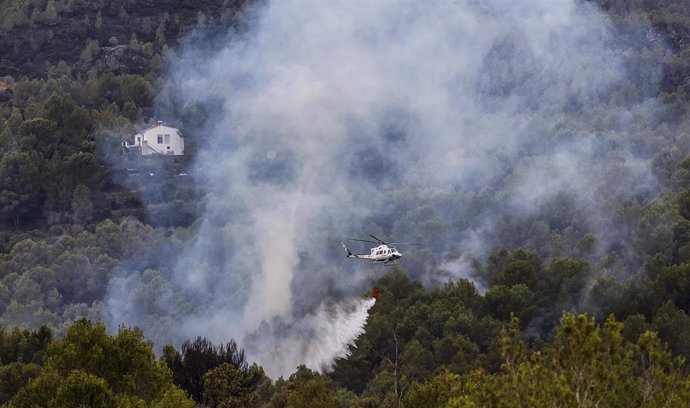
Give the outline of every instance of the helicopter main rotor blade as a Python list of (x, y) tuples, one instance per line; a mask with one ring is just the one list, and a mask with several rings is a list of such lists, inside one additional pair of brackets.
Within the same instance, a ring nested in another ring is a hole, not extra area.
[(376, 241), (357, 239), (351, 238), (349, 238), (346, 240), (353, 241), (363, 242), (376, 244), (393, 245), (414, 245), (418, 246), (422, 244), (418, 243), (401, 243), (387, 242), (371, 234), (369, 234), (370, 236), (376, 240)]
[(370, 236), (376, 240), (380, 243), (386, 245), (388, 244), (384, 241), (371, 234), (368, 235)]
[(365, 240), (357, 239), (348, 238), (347, 240), (352, 241), (364, 242), (368, 243), (379, 244), (379, 242), (369, 240)]

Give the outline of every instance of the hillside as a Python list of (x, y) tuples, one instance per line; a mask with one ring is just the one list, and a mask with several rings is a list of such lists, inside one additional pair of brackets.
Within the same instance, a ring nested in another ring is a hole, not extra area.
[[(534, 2), (533, 9), (517, 10), (495, 1), (421, 6), (380, 4), (367, 5), (246, 1), (151, 1), (13, 0), (0, 3), (0, 407), (126, 406), (167, 407), (271, 407), (682, 406), (690, 404), (690, 189), (690, 5), (673, 1)], [(122, 142), (159, 119), (180, 129), (185, 139), (185, 156), (140, 157), (122, 152)], [(340, 242), (355, 237), (354, 251), (370, 251), (359, 239), (369, 234), (422, 245), (397, 248), (404, 254), (398, 265), (385, 268), (345, 258)], [(375, 302), (367, 301), (372, 284), (382, 293)]]

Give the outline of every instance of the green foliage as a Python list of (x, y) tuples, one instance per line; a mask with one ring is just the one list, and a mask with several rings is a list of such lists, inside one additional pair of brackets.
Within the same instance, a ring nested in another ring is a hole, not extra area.
[(546, 269), (544, 275), (544, 287), (543, 292), (551, 295), (554, 300), (574, 302), (587, 288), (587, 284), (591, 277), (589, 264), (583, 261), (560, 257), (554, 259)]
[[(163, 360), (172, 372), (173, 382), (188, 393), (190, 397), (199, 403), (205, 402), (214, 407), (226, 406), (231, 407), (244, 404), (252, 405), (257, 403), (259, 396), (255, 392), (265, 378), (263, 371), (257, 367), (249, 367), (245, 359), (244, 351), (239, 349), (234, 339), (217, 347), (206, 339), (199, 337), (194, 340), (183, 342), (181, 354), (171, 346), (166, 346), (163, 351)], [(224, 398), (231, 390), (233, 398)]]
[[(174, 248), (181, 243), (171, 236), (166, 242), (164, 231), (156, 231), (134, 219), (124, 219), (118, 224), (108, 220), (95, 225), (92, 232), (87, 230), (48, 239), (38, 236), (21, 240), (12, 244), (10, 252), (0, 258), (0, 292), (6, 294), (0, 298), (0, 324), (37, 328), (46, 323), (61, 333), (70, 322), (81, 317), (87, 317), (94, 320), (102, 319), (101, 304), (109, 278), (123, 259), (136, 258), (158, 260), (159, 254), (155, 251), (164, 248)], [(16, 239), (22, 238), (17, 234)]]
[[(5, 52), (6, 57), (0, 65), (0, 75), (8, 74), (33, 77), (42, 73), (40, 64), (30, 64), (29, 61), (45, 61), (52, 65), (64, 60), (69, 66), (84, 60), (84, 39), (88, 37), (95, 46), (117, 46), (118, 42), (111, 39), (127, 39), (134, 35), (160, 52), (163, 46), (177, 46), (178, 36), (183, 36), (198, 23), (197, 8), (202, 9), (209, 18), (204, 19), (204, 24), (210, 31), (228, 29), (227, 25), (234, 22), (231, 17), (243, 6), (243, 2), (214, 0), (197, 3), (192, 7), (186, 3), (169, 3), (165, 8), (151, 7), (149, 3), (138, 1), (122, 2), (90, 1), (92, 2), (50, 0), (37, 3), (13, 0), (3, 2), (0, 6), (0, 28), (8, 32), (16, 33), (16, 38), (9, 36), (0, 40), (0, 46)], [(91, 48), (88, 63), (98, 62), (100, 55)], [(77, 68), (87, 73), (91, 66)]]
[(23, 387), (38, 376), (40, 367), (45, 361), (47, 348), (52, 338), (50, 330), (45, 326), (34, 332), (15, 328), (10, 331), (0, 330), (0, 404), (7, 402)]
[(72, 209), (76, 221), (81, 224), (85, 224), (91, 220), (93, 215), (93, 207), (90, 190), (85, 186), (80, 184), (75, 188), (72, 199)]
[(405, 397), (404, 402), (404, 406), (414, 407), (437, 408), (444, 408), (448, 406), (448, 401), (453, 394), (458, 392), (458, 383), (460, 383), (460, 376), (456, 374), (452, 374), (447, 371), (438, 375), (431, 380), (423, 383), (414, 383), (410, 391)]
[(83, 370), (101, 377), (115, 393), (123, 393), (136, 396), (146, 401), (158, 399), (170, 378), (170, 374), (166, 367), (156, 360), (150, 344), (144, 340), (141, 330), (121, 327), (115, 337), (109, 336), (102, 324), (93, 324), (82, 318), (73, 324), (62, 339), (51, 344), (48, 364), (64, 377), (75, 370)]
[(10, 406), (18, 408), (31, 408), (39, 406), (49, 408), (58, 408), (56, 398), (59, 387), (65, 380), (52, 369), (43, 369), (40, 374), (35, 380), (30, 382), (26, 387), (20, 389), (10, 402)]
[(36, 153), (13, 151), (5, 154), (0, 159), (0, 185), (2, 189), (0, 193), (0, 215), (9, 218), (15, 228), (19, 228), (22, 217), (40, 208), (41, 202), (41, 169), (44, 163)]
[(676, 354), (685, 357), (686, 359), (690, 358), (690, 316), (685, 312), (679, 309), (669, 300), (660, 307), (651, 322), (651, 327), (662, 336), (668, 344), (670, 349)]
[(522, 248), (519, 248), (509, 254), (500, 252), (496, 254), (496, 257), (489, 260), (493, 268), (499, 268), (492, 277), (493, 284), (498, 285), (513, 286), (511, 285), (523, 284), (532, 289), (536, 284), (538, 264), (538, 258), (536, 253), (528, 251)]
[(682, 263), (684, 264), (675, 265), (663, 268), (659, 272), (655, 277), (653, 285), (654, 293), (660, 301), (670, 301), (687, 312), (690, 312), (690, 300), (687, 296), (690, 291), (690, 264)]
[(289, 378), (280, 388), (271, 402), (272, 408), (308, 408), (312, 407), (323, 408), (335, 408), (340, 406), (335, 390), (336, 386), (330, 382), (324, 377), (303, 366), (299, 366), (296, 372), (292, 374)]
[(537, 313), (535, 302), (537, 297), (525, 284), (519, 284), (514, 286), (494, 285), (486, 294), (486, 299), (487, 305), (493, 316), (502, 320), (508, 319), (512, 313), (519, 313), (521, 319), (527, 321)]
[(472, 283), (466, 280), (450, 283), (432, 292), (426, 292), (403, 274), (393, 273), (378, 281), (375, 285), (381, 289), (381, 293), (370, 313), (365, 333), (357, 339), (349, 359), (338, 361), (330, 377), (352, 390), (363, 393), (364, 397), (395, 404), (403, 399), (411, 383), (432, 377), (438, 370), (448, 369), (462, 374), (482, 366), (493, 371), (498, 366), (498, 351), (493, 341), (500, 331), (500, 324), (490, 315), (484, 298), (480, 296)]
[(43, 364), (45, 357), (46, 349), (52, 338), (52, 333), (47, 327), (43, 326), (34, 332), (14, 328), (10, 331), (0, 330), (0, 364), (9, 364), (15, 362)]
[(152, 402), (151, 408), (191, 408), (195, 407), (194, 402), (187, 396), (185, 392), (177, 388), (173, 387), (167, 389), (161, 398), (157, 401)]
[(88, 406), (96, 408), (106, 408), (114, 405), (114, 399), (113, 394), (104, 380), (94, 375), (79, 370), (75, 370), (70, 373), (65, 381), (57, 390), (55, 401), (55, 406)]
[(94, 324), (83, 318), (70, 326), (63, 338), (49, 344), (47, 360), (40, 370), (39, 375), (16, 393), (9, 404), (15, 408), (40, 406), (51, 407), (78, 406), (109, 407), (115, 405), (117, 401), (125, 406), (140, 406), (145, 403), (153, 406), (168, 407), (174, 404), (191, 407), (192, 403), (172, 385), (170, 372), (163, 362), (156, 359), (150, 344), (144, 339), (140, 330), (121, 327), (115, 336), (108, 335), (101, 323)]
[(244, 371), (232, 364), (228, 363), (224, 363), (219, 366), (207, 372), (203, 378), (203, 397), (206, 406), (214, 408), (224, 408), (261, 407), (266, 401), (262, 401), (260, 385), (268, 385), (270, 388), (270, 381), (265, 375), (262, 369), (255, 365)]
[(682, 360), (673, 358), (652, 332), (644, 332), (637, 343), (625, 343), (622, 337), (622, 324), (610, 317), (601, 327), (585, 315), (564, 314), (553, 343), (540, 351), (529, 351), (523, 340), (519, 338), (519, 324), (515, 318), (502, 334), (504, 361), (501, 372), (492, 375), (480, 370), (462, 375), (443, 373), (424, 383), (415, 384), (405, 399), (407, 406), (452, 407), (575, 407), (684, 406), (690, 402), (690, 381), (682, 375)]
[(28, 384), (30, 380), (37, 377), (39, 372), (39, 365), (31, 363), (27, 364), (21, 362), (11, 362), (0, 365), (0, 404), (7, 402), (23, 387)]

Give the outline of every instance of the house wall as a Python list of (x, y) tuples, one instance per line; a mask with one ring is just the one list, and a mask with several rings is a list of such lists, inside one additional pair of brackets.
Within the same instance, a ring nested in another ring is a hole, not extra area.
[(135, 136), (135, 143), (137, 143), (137, 137), (141, 136), (143, 145), (147, 147), (142, 149), (142, 155), (159, 154), (180, 155), (184, 155), (184, 140), (179, 134), (179, 132), (176, 128), (160, 125), (146, 130)]

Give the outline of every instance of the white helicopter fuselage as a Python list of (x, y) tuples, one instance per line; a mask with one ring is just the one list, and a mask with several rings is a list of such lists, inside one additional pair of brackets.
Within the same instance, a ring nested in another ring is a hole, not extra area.
[(347, 250), (349, 258), (363, 259), (370, 260), (376, 262), (390, 263), (396, 260), (401, 258), (402, 256), (395, 247), (390, 247), (387, 245), (383, 244), (378, 246), (370, 249), (370, 254), (352, 254), (344, 244), (343, 247)]

